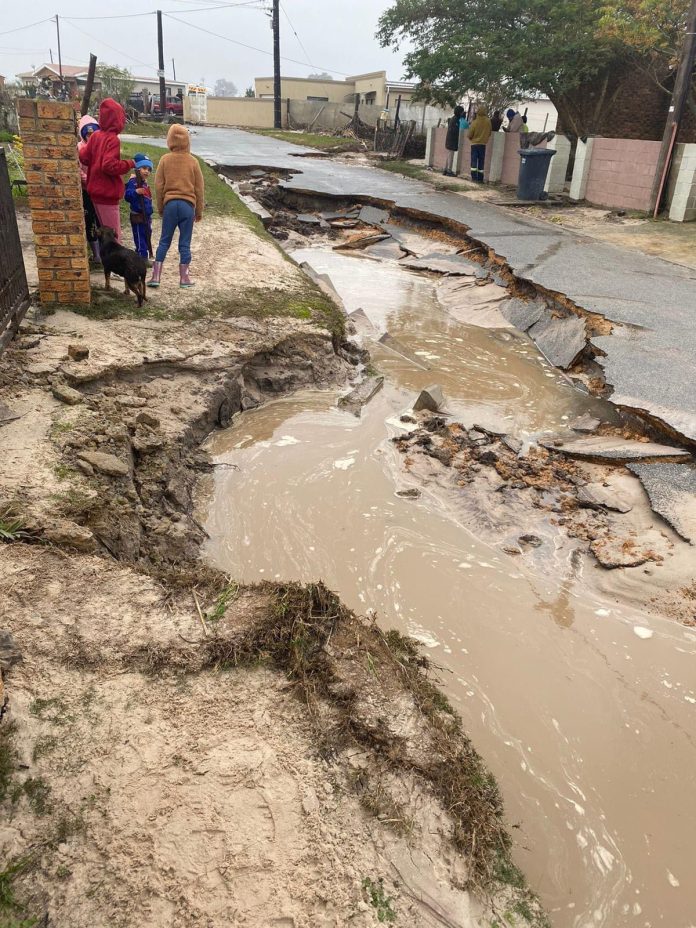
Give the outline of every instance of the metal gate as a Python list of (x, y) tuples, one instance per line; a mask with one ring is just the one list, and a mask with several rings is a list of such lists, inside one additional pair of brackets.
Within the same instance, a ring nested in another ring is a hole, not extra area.
[(24, 315), (29, 307), (29, 293), (14, 205), (5, 153), (4, 149), (0, 148), (0, 353), (14, 336)]

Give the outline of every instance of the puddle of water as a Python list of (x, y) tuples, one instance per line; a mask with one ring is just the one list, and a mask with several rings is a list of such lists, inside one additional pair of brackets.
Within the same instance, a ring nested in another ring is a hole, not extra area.
[(566, 384), (527, 344), (457, 323), (435, 305), (433, 281), (394, 266), (311, 250), (296, 256), (330, 275), (350, 310), (362, 306), (380, 331), (386, 328), (413, 351), (428, 351), (432, 371), (420, 371), (391, 353), (373, 354), (388, 383), (359, 419), (335, 409), (333, 393), (310, 393), (280, 400), (239, 418), (234, 427), (213, 437), (209, 447), (218, 460), (236, 464), (239, 470), (219, 468), (199, 499), (210, 537), (207, 559), (242, 580), (323, 578), (355, 610), (376, 609), (384, 627), (395, 627), (420, 639), (443, 670), (443, 685), (463, 716), (465, 728), (501, 783), (510, 821), (521, 825), (516, 856), (559, 928), (692, 926), (696, 897), (689, 871), (696, 817), (696, 746), (692, 737), (696, 692), (693, 664), (696, 635), (681, 627), (589, 597), (574, 569), (540, 577), (478, 540), (446, 507), (426, 497), (414, 502), (394, 496), (404, 482), (403, 462), (389, 441), (386, 421), (400, 414), (419, 389), (435, 381), (443, 385), (452, 411), (467, 423), (481, 418), (522, 434), (562, 428), (572, 416), (599, 407)]

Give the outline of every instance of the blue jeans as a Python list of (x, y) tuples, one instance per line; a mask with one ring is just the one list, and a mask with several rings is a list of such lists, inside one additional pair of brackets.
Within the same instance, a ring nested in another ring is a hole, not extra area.
[(192, 204), (184, 200), (171, 200), (164, 206), (160, 239), (156, 254), (156, 261), (163, 262), (169, 250), (175, 230), (179, 228), (179, 240), (178, 245), (181, 264), (191, 264), (191, 252), (190, 248), (195, 216), (195, 210)]

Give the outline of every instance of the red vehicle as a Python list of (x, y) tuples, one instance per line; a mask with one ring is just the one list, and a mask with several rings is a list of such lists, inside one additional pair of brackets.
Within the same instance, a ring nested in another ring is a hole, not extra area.
[[(183, 116), (183, 100), (179, 97), (169, 97), (166, 102), (166, 115)], [(153, 106), (153, 114), (159, 115), (160, 111), (160, 107), (159, 98), (155, 98)]]

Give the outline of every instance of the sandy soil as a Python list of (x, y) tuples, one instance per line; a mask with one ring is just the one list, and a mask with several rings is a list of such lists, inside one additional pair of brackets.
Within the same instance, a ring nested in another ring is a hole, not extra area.
[[(471, 925), (484, 910), (454, 884), (467, 879), (463, 858), (446, 850), (450, 821), (417, 777), (400, 779), (399, 790), (409, 793), (413, 817), (402, 834), (367, 813), (349, 779), (380, 760), (368, 750), (327, 760), (317, 752), (316, 729), (285, 675), (265, 668), (204, 669), (200, 648), (207, 640), (190, 596), (165, 598), (158, 583), (93, 557), (69, 557), (60, 552), (16, 546), (4, 548), (0, 566), (0, 587), (24, 661), (11, 674), (12, 716), (22, 768), (16, 782), (43, 786), (44, 792), (24, 790), (0, 832), (6, 860), (37, 849), (30, 868), (15, 883), (32, 912), (49, 912), (51, 925), (252, 926), (378, 925), (381, 910), (398, 913), (398, 923), (418, 926)], [(242, 594), (219, 624), (206, 632), (219, 638), (264, 614), (270, 606), (262, 592)], [(391, 722), (405, 736), (414, 724), (412, 700), (403, 690)], [(384, 904), (373, 905), (368, 887), (384, 881)], [(164, 652), (167, 665), (155, 674), (146, 670)]]
[[(0, 662), (7, 704), (0, 732), (0, 847), (4, 863), (0, 918), (33, 917), (56, 926), (210, 926), (369, 926), (392, 920), (417, 927), (490, 925), (505, 911), (517, 924), (542, 923), (536, 904), (505, 854), (507, 839), (498, 792), (416, 653), (349, 614), (327, 592), (274, 588), (242, 590), (197, 563), (204, 532), (192, 516), (191, 494), (199, 473), (211, 466), (198, 445), (212, 429), (276, 393), (345, 382), (351, 369), (351, 350), (326, 329), (307, 320), (260, 313), (252, 295), (281, 286), (288, 300), (304, 300), (313, 287), (268, 241), (250, 240), (245, 226), (208, 224), (208, 291), (249, 299), (251, 310), (190, 319), (88, 316), (65, 311), (28, 323), (0, 360), (0, 402), (18, 416), (2, 426), (4, 465), (0, 478), (0, 523), (9, 543), (0, 544), (0, 631)], [(201, 291), (181, 293), (167, 283), (155, 297), (166, 310), (196, 306)], [(493, 898), (471, 895), (485, 875)], [(88, 349), (88, 356), (76, 361), (70, 348)]]

